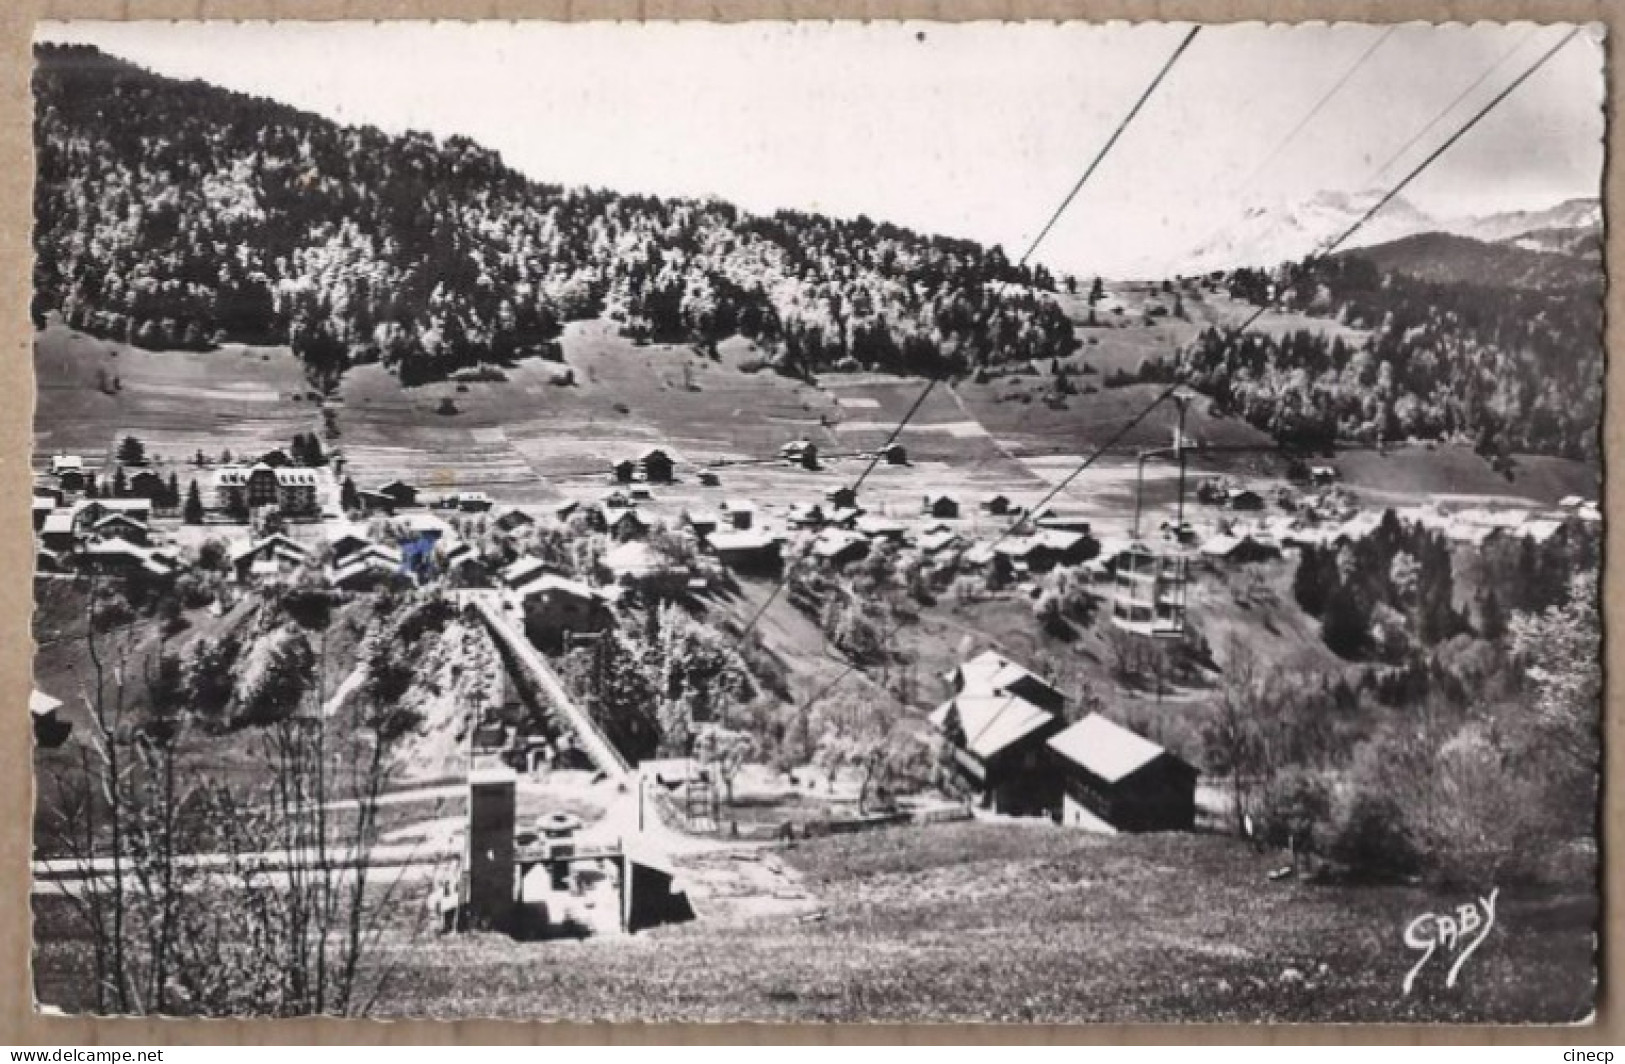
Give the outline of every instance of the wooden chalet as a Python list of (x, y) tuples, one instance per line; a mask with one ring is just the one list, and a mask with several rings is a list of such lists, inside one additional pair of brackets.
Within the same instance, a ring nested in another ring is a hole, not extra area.
[(1272, 543), (1268, 543), (1246, 534), (1239, 535), (1227, 533), (1211, 537), (1200, 546), (1199, 553), (1206, 561), (1230, 564), (1253, 564), (1270, 560), (1280, 556), (1280, 549)]
[(61, 491), (75, 493), (84, 491), (96, 481), (93, 471), (87, 467), (82, 456), (65, 454), (59, 454), (52, 457), (50, 467), (50, 475), (56, 479), (56, 485)]
[(602, 512), (603, 529), (618, 539), (625, 540), (638, 538), (646, 535), (649, 530), (649, 523), (633, 508), (611, 509), (606, 507)]
[(555, 649), (564, 646), (572, 635), (599, 632), (612, 625), (614, 620), (608, 597), (602, 592), (583, 583), (549, 572), (542, 572), (516, 587), (513, 594), (523, 603), (526, 631), (531, 640), (545, 649)]
[(714, 531), (708, 538), (708, 545), (721, 563), (734, 570), (761, 573), (776, 571), (781, 563), (781, 539), (763, 530)]
[(526, 556), (519, 559), (502, 569), (498, 577), (502, 585), (510, 589), (517, 589), (526, 585), (544, 575), (563, 577), (567, 575), (562, 568), (552, 563), (533, 556)]
[(1060, 712), (1066, 700), (1058, 689), (1024, 667), (993, 650), (987, 650), (942, 675), (953, 694), (998, 694), (1015, 693), (1051, 712)]
[(813, 556), (828, 565), (841, 566), (865, 557), (870, 552), (870, 540), (857, 532), (839, 529), (826, 529), (815, 538), (811, 550)]
[(245, 582), (260, 579), (275, 579), (297, 569), (308, 561), (309, 553), (305, 548), (282, 533), (276, 533), (256, 541), (240, 543), (230, 552), (230, 563), (238, 581)]
[(960, 693), (940, 705), (928, 719), (950, 746), (953, 767), (978, 794), (981, 805), (992, 812), (1009, 815), (1047, 815), (1057, 801), (1055, 780), (1044, 742), (1063, 727), (1060, 717), (1016, 693)]
[(637, 463), (644, 480), (650, 483), (668, 483), (673, 480), (674, 464), (673, 457), (662, 448), (648, 448), (638, 456)]
[(393, 515), (396, 509), (397, 503), (393, 497), (382, 492), (368, 489), (359, 489), (356, 494), (362, 511), (368, 514), (376, 514)]
[(903, 523), (878, 515), (866, 515), (857, 519), (854, 526), (857, 532), (874, 540), (884, 540), (900, 543), (906, 538), (909, 529)]
[(90, 527), (92, 535), (99, 539), (117, 538), (138, 545), (147, 545), (150, 532), (147, 524), (123, 512), (113, 512), (102, 518)]
[(857, 509), (857, 497), (856, 492), (851, 486), (843, 485), (826, 490), (824, 494), (825, 501), (834, 509)]
[(164, 580), (175, 576), (180, 567), (179, 561), (170, 553), (135, 544), (115, 537), (82, 545), (74, 556), (76, 562), (82, 570), (99, 574), (132, 576), (138, 574), (146, 577)]
[(71, 550), (77, 542), (76, 525), (72, 512), (50, 512), (45, 516), (40, 526), (39, 539), (42, 547), (60, 554)]
[(994, 550), (1006, 559), (1012, 571), (1018, 574), (1046, 572), (1060, 565), (1076, 565), (1087, 561), (1097, 546), (1089, 536), (1079, 533), (1048, 529), (1043, 529), (1031, 535), (1008, 538), (996, 544)]
[(342, 529), (328, 540), (331, 556), (336, 564), (349, 556), (373, 545), (371, 539), (356, 527)]
[(818, 449), (815, 443), (804, 438), (789, 442), (781, 447), (780, 454), (785, 461), (809, 469), (818, 469)]
[(409, 507), (417, 505), (419, 493), (415, 486), (401, 479), (394, 479), (376, 489), (378, 494), (388, 497), (395, 507)]
[(350, 591), (370, 590), (389, 585), (399, 580), (410, 581), (404, 570), (401, 553), (376, 544), (369, 544), (364, 548), (351, 552), (331, 567), (327, 574), (329, 584), (336, 589)]
[(620, 544), (603, 555), (599, 563), (615, 584), (654, 597), (672, 597), (686, 592), (693, 572), (686, 566), (670, 561), (645, 543), (635, 541)]
[(1113, 832), (1184, 831), (1194, 827), (1197, 770), (1157, 744), (1095, 713), (1047, 738), (1046, 748), (1054, 763), (1059, 782), (1058, 820), (1063, 824)]

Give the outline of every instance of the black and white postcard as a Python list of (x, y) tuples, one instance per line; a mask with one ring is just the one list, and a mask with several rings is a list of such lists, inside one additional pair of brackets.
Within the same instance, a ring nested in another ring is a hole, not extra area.
[(1596, 1009), (1600, 891), (1604, 28), (1581, 24), (318, 22), (41, 22), (33, 46), (33, 991), (37, 1008), (63, 1014), (666, 1021), (1583, 1023)]

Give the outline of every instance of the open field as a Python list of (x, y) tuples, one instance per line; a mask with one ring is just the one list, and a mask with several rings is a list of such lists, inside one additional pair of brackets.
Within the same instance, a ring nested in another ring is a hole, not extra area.
[[(377, 364), (357, 367), (346, 376), (335, 404), (347, 473), (364, 486), (402, 476), (433, 491), (485, 490), (504, 502), (537, 503), (597, 495), (613, 462), (656, 444), (678, 456), (678, 483), (657, 490), (653, 513), (713, 507), (723, 498), (742, 497), (767, 505), (812, 501), (830, 487), (853, 482), (868, 464), (851, 455), (878, 446), (922, 392), (921, 380), (870, 374), (823, 374), (817, 386), (738, 366), (757, 355), (743, 339), (726, 341), (715, 361), (683, 345), (636, 345), (602, 321), (572, 323), (562, 341), (565, 365), (532, 357), (507, 369), (505, 382), (438, 383), (406, 389)], [(35, 364), (40, 384), (35, 437), (38, 454), (70, 449), (100, 461), (118, 437), (133, 432), (188, 481), (194, 452), (253, 454), (322, 428), (318, 407), (303, 399), (303, 373), (287, 349), (228, 346), (213, 352), (153, 352), (93, 339), (52, 324), (37, 337)], [(943, 491), (969, 502), (996, 490), (1023, 502), (1038, 498), (1091, 449), (1107, 442), (1162, 390), (1156, 385), (1134, 385), (1067, 397), (1055, 407), (1043, 402), (1044, 376), (1006, 376), (936, 388), (901, 435), (912, 465), (876, 467), (865, 482), (867, 508), (898, 517), (916, 511), (921, 495)], [(1597, 472), (1583, 463), (1540, 457), (1521, 458), (1510, 482), (1463, 448), (1341, 452), (1337, 459), (1346, 481), (1379, 504), (1453, 495), (1521, 498), (1549, 504), (1566, 494), (1596, 495)], [(1190, 456), (1191, 470), (1278, 479), (1285, 467), (1265, 434), (1236, 418), (1214, 417), (1199, 398), (1187, 418), (1187, 434), (1205, 450)], [(1151, 413), (1063, 495), (1064, 505), (1121, 510), (1133, 497), (1113, 463), (1131, 472), (1136, 450), (1169, 446), (1176, 414), (1171, 406)], [(1212, 294), (1186, 303), (1192, 320), (1079, 331), (1103, 334), (1068, 361), (1131, 362), (1145, 353), (1145, 344), (1172, 343), (1207, 319), (1234, 321), (1244, 309)], [(816, 472), (771, 461), (781, 444), (804, 435), (829, 455)], [(721, 488), (701, 488), (693, 475), (697, 465), (726, 462)], [(1163, 296), (1134, 287), (1111, 295), (1131, 308)], [(120, 375), (121, 391), (107, 395), (95, 387), (98, 368)], [(575, 384), (551, 383), (567, 365)], [(1318, 319), (1303, 319), (1302, 327), (1339, 328)], [(1257, 327), (1289, 324), (1268, 314)], [(459, 413), (436, 412), (448, 397)], [(1072, 379), (1098, 387), (1098, 375)]]
[(1586, 463), (1547, 456), (1516, 456), (1511, 478), (1496, 472), (1487, 461), (1465, 446), (1413, 447), (1391, 448), (1385, 455), (1369, 450), (1340, 452), (1335, 462), (1344, 480), (1373, 504), (1422, 500), (1482, 504), (1497, 500), (1515, 504), (1555, 505), (1564, 496), (1575, 494), (1590, 499), (1598, 499), (1601, 486), (1600, 469)]
[[(1257, 310), (1255, 306), (1203, 288), (1182, 294), (1184, 318), (1173, 317), (1174, 295), (1162, 292), (1160, 285), (1148, 282), (1125, 282), (1106, 285), (1104, 298), (1095, 309), (1095, 325), (1088, 325), (1090, 308), (1085, 284), (1077, 295), (1057, 293), (1055, 299), (1074, 324), (1083, 347), (1066, 361), (1071, 369), (1080, 369), (1086, 363), (1103, 375), (1123, 371), (1134, 372), (1147, 357), (1166, 357), (1194, 339), (1204, 328), (1238, 326)], [(1249, 327), (1254, 331), (1276, 335), (1301, 329), (1340, 335), (1353, 344), (1367, 334), (1324, 318), (1314, 318), (1294, 312), (1270, 310)], [(1170, 312), (1146, 323), (1145, 314), (1159, 309)]]
[[(439, 490), (484, 490), (518, 502), (550, 500), (585, 482), (607, 480), (610, 465), (656, 443), (688, 463), (772, 456), (783, 443), (804, 435), (827, 448), (837, 447), (836, 437), (820, 428), (820, 418), (839, 415), (834, 402), (814, 389), (765, 370), (747, 375), (736, 368), (750, 354), (742, 341), (729, 341), (715, 362), (682, 345), (637, 345), (617, 335), (609, 322), (580, 322), (569, 325), (561, 342), (565, 363), (529, 358), (503, 370), (508, 379), (500, 382), (439, 383), (404, 389), (379, 366), (362, 366), (345, 377), (341, 418), (348, 466), (360, 482), (381, 482), (399, 475)], [(450, 398), (460, 411), (453, 416), (435, 413), (443, 398)], [(551, 382), (567, 367), (574, 376), (572, 385)]]
[[(1171, 447), (1178, 412), (1170, 401), (1150, 413), (1120, 438), (1113, 440), (1166, 389), (1163, 385), (1141, 384), (1105, 389), (1091, 394), (1066, 396), (1059, 406), (1052, 406), (1020, 389), (1012, 389), (1006, 378), (983, 384), (965, 383), (956, 389), (966, 407), (992, 433), (1015, 451), (1040, 454), (1097, 447), (1112, 442), (1113, 450), (1127, 455), (1144, 448)], [(1198, 445), (1219, 448), (1270, 448), (1270, 437), (1239, 419), (1217, 417), (1209, 413), (1206, 399), (1192, 403), (1186, 422), (1186, 435)], [(1023, 381), (1043, 385), (1043, 378), (1019, 378)]]
[[(1433, 961), (1408, 997), (1399, 984), (1417, 955), (1403, 946), (1402, 931), (1413, 917), (1461, 904), (1467, 895), (1413, 887), (1352, 887), (1266, 880), (1280, 859), (1218, 836), (1189, 835), (1104, 838), (1043, 824), (974, 822), (826, 838), (779, 852), (824, 915), (812, 922), (765, 907), (700, 904), (697, 921), (622, 938), (536, 944), (487, 935), (435, 940), (393, 929), (373, 964), (390, 969), (387, 1015), (592, 1020), (1002, 1021), (1007, 1022), (1160, 1021), (1575, 1021), (1591, 1008), (1594, 903), (1586, 892), (1502, 889), (1495, 928), (1450, 990), (1443, 987), (1444, 965)], [(83, 1007), (88, 943), (47, 933), (34, 961), (39, 999), (72, 1010)], [(34, 903), (41, 928), (63, 927), (64, 902), (42, 897)], [(415, 897), (402, 902), (397, 922), (407, 925), (418, 911)], [(690, 858), (702, 886), (714, 874)]]
[[(301, 366), (287, 349), (229, 344), (210, 352), (154, 351), (92, 338), (53, 323), (36, 335), (34, 354), (36, 393), (34, 434), (37, 456), (60, 452), (81, 454), (91, 463), (101, 463), (124, 435), (136, 435), (146, 443), (148, 455), (163, 473), (173, 464), (183, 484), (197, 450), (214, 461), (225, 448), (237, 455), (257, 455), (275, 447), (286, 447), (295, 434), (319, 431), (322, 423), (315, 403), (299, 398), (307, 389)], [(118, 379), (119, 389), (110, 393), (98, 389), (98, 370)]]

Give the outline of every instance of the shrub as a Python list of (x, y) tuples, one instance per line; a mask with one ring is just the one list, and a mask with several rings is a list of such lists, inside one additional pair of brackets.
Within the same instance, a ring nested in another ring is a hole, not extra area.
[(131, 623), (135, 618), (135, 613), (127, 602), (118, 597), (109, 597), (97, 603), (94, 609), (92, 622), (96, 630), (102, 632), (110, 631)]
[(1348, 798), (1334, 820), (1327, 849), (1328, 855), (1358, 873), (1375, 878), (1396, 878), (1415, 874), (1420, 868), (1420, 857), (1400, 804), (1389, 796), (1367, 789), (1358, 789)]

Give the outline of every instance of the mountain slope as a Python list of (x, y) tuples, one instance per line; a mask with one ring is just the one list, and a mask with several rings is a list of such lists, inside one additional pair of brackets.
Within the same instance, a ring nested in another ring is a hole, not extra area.
[[(1384, 244), (1262, 269), (1237, 269), (1226, 278), (1232, 297), (1331, 321), (1357, 334), (1352, 341), (1331, 327), (1274, 335), (1208, 329), (1180, 356), (1186, 383), (1211, 397), (1216, 410), (1237, 413), (1282, 441), (1324, 447), (1340, 439), (1372, 444), (1398, 440), (1469, 440), (1502, 471), (1510, 471), (1514, 451), (1594, 460), (1598, 454), (1603, 392), (1603, 273), (1596, 262), (1432, 232)], [(1139, 380), (1171, 381), (1176, 360), (1164, 357), (1142, 364)]]
[(1459, 218), (1448, 221), (1442, 228), (1454, 233), (1485, 241), (1507, 241), (1536, 230), (1577, 230), (1599, 234), (1604, 222), (1601, 202), (1593, 198), (1576, 198), (1564, 201), (1544, 210), (1502, 212), (1485, 216)]
[[(1390, 201), (1343, 246), (1346, 250), (1389, 244), (1429, 233), (1463, 237), (1487, 243), (1510, 243), (1527, 249), (1599, 257), (1602, 209), (1598, 199), (1570, 199), (1545, 210), (1503, 212), (1481, 216), (1434, 217), (1400, 196)], [(1202, 273), (1236, 267), (1266, 268), (1303, 258), (1348, 230), (1381, 199), (1378, 191), (1351, 193), (1328, 189), (1300, 202), (1252, 208), (1239, 220), (1199, 245), (1183, 273)]]
[(1528, 250), (1562, 254), (1590, 264), (1594, 267), (1603, 261), (1603, 237), (1601, 229), (1571, 228), (1541, 228), (1528, 231), (1506, 239), (1502, 243)]
[(1536, 249), (1521, 243), (1494, 243), (1446, 233), (1429, 232), (1345, 253), (1369, 261), (1382, 273), (1396, 272), (1428, 282), (1511, 288), (1541, 289), (1593, 285), (1601, 279), (1595, 264), (1569, 254)]
[[(1193, 251), (1185, 273), (1202, 273), (1237, 267), (1266, 267), (1304, 257), (1351, 228), (1379, 200), (1379, 193), (1349, 193), (1327, 189), (1299, 203), (1254, 207), (1245, 212), (1242, 218), (1207, 239)], [(1393, 199), (1345, 245), (1355, 247), (1394, 241), (1417, 233), (1440, 229), (1440, 223), (1400, 196)]]
[(329, 387), (353, 361), (381, 360), (410, 382), (440, 377), (461, 366), (509, 359), (549, 345), (565, 321), (609, 315), (631, 337), (711, 345), (735, 333), (755, 339), (784, 371), (797, 374), (841, 364), (929, 374), (997, 360), (1065, 355), (1074, 343), (1071, 326), (1045, 292), (1054, 282), (1043, 269), (1013, 268), (1001, 250), (858, 219), (845, 221), (795, 211), (755, 217), (719, 201), (670, 200), (548, 185), (529, 180), (471, 141), (348, 127), (263, 99), (159, 77), (85, 46), (40, 46), (35, 77), (37, 155), (35, 319), (57, 310), (73, 328), (151, 347), (206, 348), (222, 339), (290, 343), (316, 382)]

